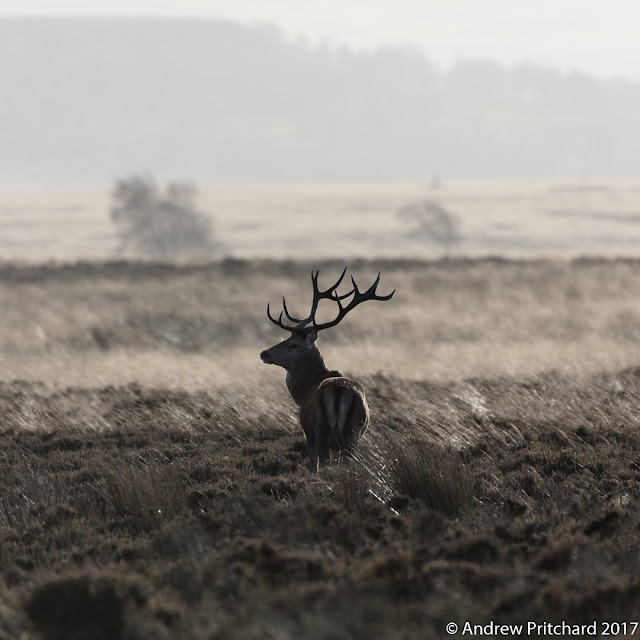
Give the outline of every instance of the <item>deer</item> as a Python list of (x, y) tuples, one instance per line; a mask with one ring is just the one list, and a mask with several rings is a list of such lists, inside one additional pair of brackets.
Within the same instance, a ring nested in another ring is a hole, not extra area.
[[(380, 272), (373, 284), (362, 293), (351, 275), (352, 289), (348, 292), (340, 295), (337, 291), (347, 271), (347, 266), (336, 282), (324, 291), (319, 289), (318, 282), (319, 270), (311, 272), (313, 295), (311, 310), (307, 318), (298, 318), (290, 314), (283, 296), (283, 309), (277, 319), (271, 316), (269, 303), (267, 307), (267, 315), (270, 321), (280, 328), (290, 332), (290, 336), (272, 347), (261, 352), (260, 356), (263, 363), (277, 365), (286, 369), (286, 384), (289, 392), (299, 409), (300, 423), (305, 436), (310, 471), (315, 473), (333, 459), (352, 458), (356, 452), (358, 441), (367, 429), (370, 421), (370, 413), (364, 389), (360, 383), (328, 368), (316, 344), (319, 332), (337, 325), (358, 305), (368, 300), (387, 301), (393, 297), (395, 289), (389, 295), (377, 295), (377, 287), (380, 281)], [(315, 320), (320, 300), (329, 300), (337, 305), (337, 315), (332, 321), (320, 323)], [(283, 322), (283, 312), (289, 324)], [(347, 298), (351, 298), (347, 305), (343, 303)]]

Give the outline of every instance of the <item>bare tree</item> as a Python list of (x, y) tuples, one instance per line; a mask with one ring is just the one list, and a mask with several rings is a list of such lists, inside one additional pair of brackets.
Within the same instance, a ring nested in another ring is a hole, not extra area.
[(120, 252), (132, 251), (156, 259), (166, 259), (188, 255), (210, 256), (217, 249), (213, 241), (210, 219), (196, 209), (197, 189), (189, 182), (170, 182), (164, 193), (151, 177), (132, 176), (117, 181), (113, 191), (114, 205), (111, 210), (111, 218), (119, 226), (121, 239)]
[[(283, 310), (277, 320), (272, 317), (268, 304), (267, 315), (273, 323), (291, 333), (290, 337), (260, 354), (263, 362), (280, 366), (287, 370), (286, 381), (289, 392), (300, 409), (300, 420), (306, 439), (311, 471), (315, 472), (332, 458), (343, 453), (348, 456), (354, 455), (359, 439), (368, 427), (370, 416), (364, 389), (359, 383), (327, 367), (315, 343), (319, 331), (335, 326), (357, 305), (368, 300), (390, 300), (396, 291), (382, 297), (376, 294), (380, 274), (368, 290), (362, 294), (352, 276), (351, 280), (353, 287), (349, 292), (341, 295), (337, 290), (347, 271), (346, 266), (338, 281), (324, 292), (318, 289), (318, 271), (312, 274), (313, 298), (310, 314), (303, 320), (290, 315), (283, 297)], [(333, 321), (318, 324), (315, 318), (319, 301), (325, 299), (337, 303), (338, 313)], [(285, 324), (282, 319), (284, 313), (291, 324)], [(347, 306), (343, 306), (343, 300), (351, 298)]]
[(442, 246), (448, 251), (460, 242), (462, 238), (459, 227), (459, 222), (456, 216), (441, 205), (431, 200), (425, 200), (412, 203), (401, 208), (397, 213), (398, 217), (411, 225), (410, 233), (412, 237), (418, 237)]

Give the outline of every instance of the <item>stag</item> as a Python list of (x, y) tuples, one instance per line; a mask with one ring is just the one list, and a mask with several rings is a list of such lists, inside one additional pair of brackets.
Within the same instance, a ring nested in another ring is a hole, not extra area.
[[(261, 353), (263, 363), (279, 365), (286, 370), (286, 383), (290, 394), (300, 409), (300, 422), (305, 435), (311, 472), (317, 472), (319, 465), (324, 466), (335, 457), (353, 457), (359, 439), (368, 427), (370, 416), (364, 389), (360, 383), (328, 368), (316, 344), (318, 332), (335, 326), (358, 305), (369, 300), (387, 301), (391, 299), (396, 290), (387, 295), (378, 295), (376, 291), (380, 280), (380, 272), (373, 284), (365, 291), (361, 293), (352, 275), (352, 289), (347, 293), (340, 295), (337, 291), (347, 271), (346, 266), (337, 282), (322, 292), (318, 286), (319, 271), (312, 272), (313, 299), (310, 314), (302, 319), (292, 316), (289, 312), (283, 297), (283, 310), (277, 319), (272, 318), (268, 304), (267, 314), (270, 321), (292, 334), (288, 338)], [(320, 300), (329, 300), (338, 306), (337, 316), (331, 321), (320, 323), (315, 320)], [(288, 320), (292, 324), (283, 323), (283, 312)], [(351, 298), (346, 307), (342, 301)]]

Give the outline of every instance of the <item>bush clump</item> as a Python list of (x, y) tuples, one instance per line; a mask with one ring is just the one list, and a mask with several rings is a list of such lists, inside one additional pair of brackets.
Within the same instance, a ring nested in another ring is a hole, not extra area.
[(131, 176), (117, 181), (112, 194), (114, 204), (110, 212), (111, 218), (118, 227), (121, 241), (119, 249), (121, 253), (133, 252), (153, 259), (165, 259), (188, 256), (210, 256), (215, 252), (216, 246), (213, 240), (211, 222), (208, 217), (196, 209), (197, 189), (190, 182), (170, 182), (164, 192), (152, 177)]

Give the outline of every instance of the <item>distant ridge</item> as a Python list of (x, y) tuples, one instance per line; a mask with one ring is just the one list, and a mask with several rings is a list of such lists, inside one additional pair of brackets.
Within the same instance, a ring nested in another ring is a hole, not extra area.
[(416, 51), (385, 49), (373, 52), (327, 49), (288, 39), (273, 26), (247, 27), (224, 21), (184, 19), (9, 19), (0, 21), (0, 185), (109, 184), (114, 177), (132, 172), (150, 172), (158, 176), (191, 178), (204, 183), (386, 180), (444, 178), (576, 178), (637, 176), (640, 147), (640, 84), (619, 80), (604, 80), (526, 64), (509, 70), (489, 61), (465, 61), (441, 73)]

